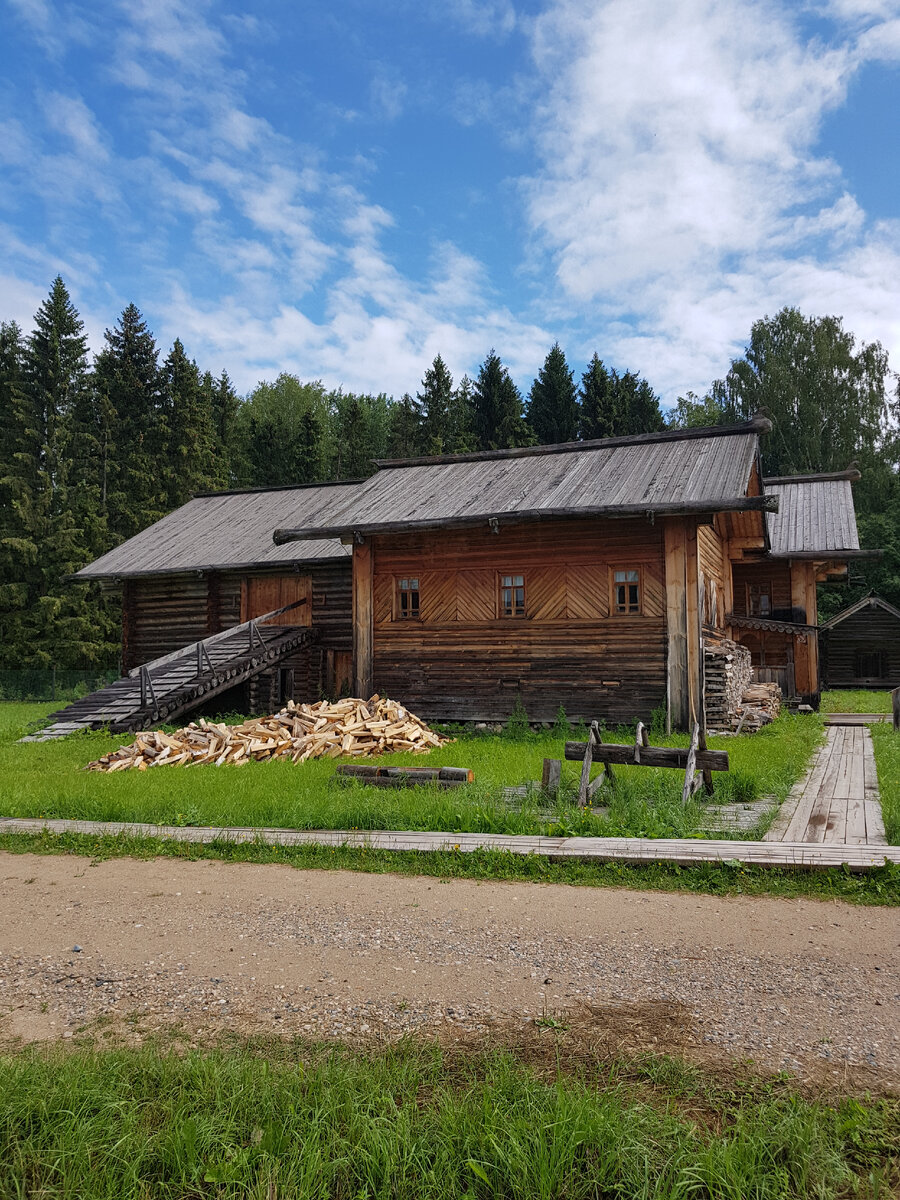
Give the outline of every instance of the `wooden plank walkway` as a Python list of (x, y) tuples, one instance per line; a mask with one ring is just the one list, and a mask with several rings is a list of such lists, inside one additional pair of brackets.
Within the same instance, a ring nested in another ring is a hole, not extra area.
[(821, 869), (845, 865), (854, 872), (863, 872), (881, 867), (887, 861), (900, 864), (900, 847), (828, 842), (738, 841), (699, 839), (673, 839), (558, 837), (405, 831), (358, 832), (237, 827), (173, 827), (147, 824), (46, 819), (0, 818), (0, 833), (37, 834), (41, 832), (160, 838), (179, 842), (207, 844), (219, 841), (289, 846), (312, 845), (400, 851), (445, 851), (469, 853), (479, 850), (500, 850), (522, 855), (547, 855), (551, 860), (614, 861), (633, 863), (664, 862), (687, 866), (716, 862), (743, 863), (766, 867)]
[(892, 717), (890, 713), (829, 713), (824, 715), (825, 725), (863, 726), (891, 721)]
[(882, 846), (887, 844), (879, 797), (872, 739), (867, 727), (859, 725), (835, 725), (828, 728), (826, 743), (816, 755), (806, 776), (792, 789), (764, 839), (771, 842)]

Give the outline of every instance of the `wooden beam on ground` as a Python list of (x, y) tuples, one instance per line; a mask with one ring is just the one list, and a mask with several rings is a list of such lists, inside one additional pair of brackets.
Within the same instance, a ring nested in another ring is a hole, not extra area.
[[(649, 766), (684, 770), (687, 766), (689, 750), (683, 747), (660, 747), (649, 746), (641, 749), (641, 766)], [(591, 762), (614, 765), (634, 765), (634, 744), (595, 744), (591, 748)], [(695, 766), (699, 770), (729, 771), (729, 757), (727, 751), (696, 749), (695, 754)], [(582, 761), (586, 756), (586, 742), (566, 742), (564, 756), (567, 761)]]

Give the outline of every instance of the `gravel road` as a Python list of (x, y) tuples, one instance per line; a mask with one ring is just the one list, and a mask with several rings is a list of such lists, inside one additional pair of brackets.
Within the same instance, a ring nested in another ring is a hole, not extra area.
[(701, 1058), (752, 1059), (761, 1066), (818, 1078), (858, 1072), (884, 1088), (900, 1087), (900, 924), (896, 910), (803, 900), (712, 897), (602, 889), (296, 870), (287, 866), (117, 859), (96, 864), (85, 858), (0, 854), (0, 1038), (9, 1041), (70, 1037), (119, 1026), (142, 1032), (177, 1022), (199, 1037), (223, 1030), (272, 1030), (346, 1039), (389, 1037), (422, 1029), (453, 1038), (513, 1025), (552, 1029), (571, 1020), (586, 1023), (614, 1049), (652, 1049)]

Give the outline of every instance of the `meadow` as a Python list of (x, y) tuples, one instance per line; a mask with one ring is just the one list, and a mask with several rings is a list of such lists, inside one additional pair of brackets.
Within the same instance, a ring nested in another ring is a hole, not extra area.
[[(591, 808), (579, 810), (574, 802), (580, 764), (564, 763), (564, 785), (554, 802), (536, 791), (510, 802), (502, 790), (540, 779), (543, 757), (563, 758), (564, 741), (580, 734), (563, 723), (539, 733), (516, 727), (497, 734), (458, 731), (455, 741), (426, 755), (394, 754), (384, 759), (392, 764), (464, 765), (475, 770), (475, 784), (445, 791), (432, 787), (393, 790), (335, 783), (335, 760), (252, 763), (246, 766), (168, 768), (107, 774), (84, 771), (85, 764), (129, 740), (99, 732), (78, 734), (48, 743), (18, 743), (23, 732), (37, 726), (52, 706), (33, 704), (0, 704), (0, 778), (2, 815), (218, 826), (267, 826), (302, 829), (392, 829), (555, 835), (677, 837), (703, 834), (708, 823), (701, 793), (686, 805), (681, 802), (681, 771), (617, 766), (615, 786), (599, 791)], [(824, 731), (819, 716), (786, 714), (755, 735), (710, 739), (710, 747), (728, 750), (732, 770), (715, 776), (715, 803), (744, 802), (770, 795), (779, 803), (803, 772)], [(687, 738), (652, 736), (653, 744), (687, 745)], [(633, 741), (633, 729), (605, 733), (605, 739)]]

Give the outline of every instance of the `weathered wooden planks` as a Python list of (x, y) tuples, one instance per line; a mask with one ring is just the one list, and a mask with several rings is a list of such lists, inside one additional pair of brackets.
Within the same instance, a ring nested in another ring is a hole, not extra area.
[[(645, 746), (640, 751), (640, 765), (686, 770), (690, 757), (690, 749), (682, 747), (661, 747)], [(592, 751), (593, 762), (620, 765), (634, 764), (635, 759), (635, 748), (633, 744), (598, 744), (595, 740)], [(694, 756), (697, 769), (704, 770), (729, 771), (729, 760), (727, 751), (697, 749)], [(582, 761), (585, 756), (585, 742), (565, 742), (565, 758), (570, 761)]]
[(757, 866), (814, 870), (845, 866), (854, 873), (878, 869), (886, 862), (900, 863), (900, 847), (739, 841), (699, 839), (581, 838), (402, 831), (365, 832), (279, 829), (180, 827), (51, 819), (0, 818), (0, 832), (34, 834), (41, 832), (159, 838), (201, 844), (221, 842), (279, 845), (311, 845), (403, 851), (471, 853), (481, 850), (498, 850), (520, 855), (546, 855), (552, 860), (647, 862), (670, 862), (687, 867), (701, 863), (745, 863)]
[(767, 841), (806, 842), (813, 844), (862, 845), (884, 845), (885, 835), (878, 794), (876, 767), (870, 734), (866, 728), (835, 726), (828, 729), (826, 745), (816, 753), (806, 777), (796, 785), (782, 807), (765, 837)]

